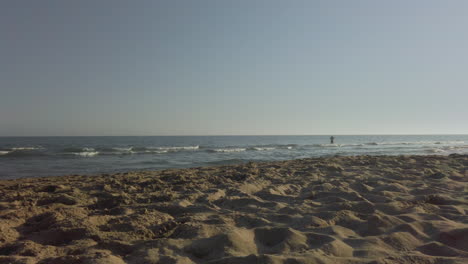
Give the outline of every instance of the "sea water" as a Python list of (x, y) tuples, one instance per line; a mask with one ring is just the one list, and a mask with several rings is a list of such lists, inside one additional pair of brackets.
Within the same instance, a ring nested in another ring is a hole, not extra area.
[(0, 137), (0, 179), (78, 174), (94, 175), (98, 174), (144, 170), (155, 170), (245, 163), (249, 161), (270, 161), (341, 155), (447, 155), (454, 153), (468, 154), (468, 135), (383, 135), (335, 136), (334, 144), (330, 144), (330, 135), (318, 136), (157, 136), (127, 137)]

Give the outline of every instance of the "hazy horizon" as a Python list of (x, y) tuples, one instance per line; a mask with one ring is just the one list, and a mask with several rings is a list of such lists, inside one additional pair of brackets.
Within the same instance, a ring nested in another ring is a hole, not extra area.
[(349, 1), (263, 1), (218, 1), (214, 0), (190, 1), (90, 1), (65, 2), (47, 0), (43, 1), (11, 1), (0, 3), (0, 58), (0, 136), (126, 136), (297, 135), (468, 135), (467, 77), (468, 59), (466, 26), (468, 1), (402, 1), (380, 2), (367, 0)]
[(174, 134), (170, 135), (88, 135), (84, 136), (80, 135), (71, 135), (59, 136), (55, 135), (35, 136), (0, 136), (5, 138), (12, 137), (10, 138), (17, 137), (258, 137), (256, 136), (262, 137), (298, 136), (326, 136), (324, 137), (334, 136), (335, 138), (341, 136), (468, 136), (468, 134), (455, 134), (457, 133), (449, 134), (333, 134), (328, 134), (249, 134), (213, 134), (183, 135), (178, 135)]

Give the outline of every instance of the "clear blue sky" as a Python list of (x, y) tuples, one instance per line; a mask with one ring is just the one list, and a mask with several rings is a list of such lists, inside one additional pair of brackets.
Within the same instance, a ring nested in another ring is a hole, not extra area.
[(468, 2), (460, 0), (381, 1), (243, 0), (205, 0), (130, 1), (126, 0), (34, 1), (15, 0), (0, 2), (0, 135), (183, 135), (248, 134), (393, 134), (468, 133)]

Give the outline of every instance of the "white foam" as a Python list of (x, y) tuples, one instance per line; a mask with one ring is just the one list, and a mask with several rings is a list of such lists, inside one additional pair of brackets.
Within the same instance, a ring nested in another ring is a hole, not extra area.
[(85, 147), (86, 148), (82, 148), (80, 152), (73, 152), (69, 153), (71, 154), (84, 157), (91, 157), (99, 154), (100, 153), (93, 148), (89, 148)]
[(436, 153), (446, 153), (446, 151), (441, 149), (430, 149), (429, 152)]
[(309, 145), (305, 145), (305, 146), (322, 147), (342, 147), (359, 146), (363, 146), (363, 144), (338, 144), (336, 143), (332, 144), (326, 143), (324, 144), (319, 144)]
[(167, 153), (170, 151), (166, 150), (147, 150), (143, 152), (148, 153), (156, 153), (158, 154)]
[(365, 144), (368, 145), (450, 145), (463, 144), (466, 142), (462, 141), (423, 141), (403, 142), (394, 142), (388, 141), (390, 142), (370, 142)]
[(195, 146), (177, 146), (159, 147), (151, 147), (147, 148), (152, 150), (152, 149), (164, 151), (173, 151), (190, 150), (198, 150), (199, 148), (199, 146), (197, 145)]
[(133, 148), (134, 147), (125, 147), (127, 148), (121, 147), (115, 147), (111, 149), (122, 152), (132, 152)]
[(5, 155), (11, 152), (9, 151), (0, 151), (0, 155)]
[(213, 149), (214, 152), (241, 152), (246, 151), (246, 148), (222, 148), (218, 149)]
[(276, 148), (272, 147), (253, 147), (253, 150), (260, 151), (268, 151), (273, 150)]
[(15, 147), (10, 149), (13, 151), (24, 150), (32, 150), (41, 149), (38, 147)]
[(464, 145), (460, 146), (448, 146), (444, 147), (444, 149), (449, 150), (465, 149), (468, 149), (468, 145)]
[(85, 151), (81, 152), (75, 153), (72, 154), (78, 155), (84, 157), (90, 157), (95, 156), (99, 154), (99, 152), (95, 151)]
[(115, 147), (111, 149), (115, 151), (113, 154), (119, 155), (126, 154), (134, 154), (137, 152), (133, 151), (133, 147)]
[(463, 141), (441, 141), (443, 142), (439, 142), (439, 144), (465, 144), (465, 142)]
[(323, 147), (340, 147), (343, 145), (339, 144), (318, 144), (318, 146)]
[(83, 150), (81, 151), (86, 152), (93, 152), (96, 150), (93, 148), (88, 148), (86, 147), (81, 149)]

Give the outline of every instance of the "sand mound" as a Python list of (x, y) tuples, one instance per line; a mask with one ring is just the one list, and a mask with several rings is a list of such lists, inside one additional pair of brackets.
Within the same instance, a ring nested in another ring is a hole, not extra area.
[(443, 232), (439, 234), (439, 241), (445, 244), (458, 249), (461, 250), (466, 251), (468, 254), (468, 228), (465, 228), (461, 229), (455, 229), (447, 232)]
[(197, 258), (207, 260), (221, 258), (227, 256), (245, 256), (257, 253), (257, 248), (254, 242), (254, 236), (251, 230), (243, 229), (237, 229), (226, 233), (208, 238), (197, 240), (190, 244), (185, 250)]
[(0, 263), (67, 263), (163, 263), (191, 264), (206, 263), (285, 263), (388, 264), (392, 263), (451, 264), (468, 263), (468, 157), (461, 155), (446, 156), (379, 156), (335, 157), (228, 166), (90, 176), (70, 176), (0, 181)]

